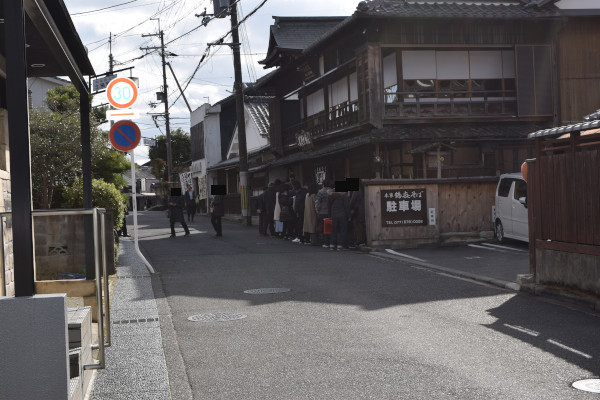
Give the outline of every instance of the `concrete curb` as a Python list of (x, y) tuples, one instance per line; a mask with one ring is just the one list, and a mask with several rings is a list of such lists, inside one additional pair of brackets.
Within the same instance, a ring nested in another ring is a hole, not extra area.
[(364, 249), (360, 249), (363, 251), (375, 254), (379, 257), (391, 259), (405, 263), (420, 266), (429, 269), (455, 276), (489, 284), (505, 289), (516, 291), (520, 291), (521, 287), (518, 283), (506, 281), (472, 273), (440, 266), (416, 260), (404, 258), (404, 257), (394, 255), (379, 251), (376, 249), (371, 248), (371, 252)]
[(402, 262), (407, 264), (416, 265), (429, 269), (455, 276), (493, 285), (505, 289), (541, 296), (555, 298), (570, 303), (591, 308), (592, 310), (600, 312), (600, 300), (580, 296), (538, 284), (521, 284), (514, 282), (506, 281), (489, 277), (449, 268), (398, 256), (384, 252), (377, 248), (369, 247), (364, 246), (360, 250), (366, 253), (371, 253), (379, 257), (391, 259)]

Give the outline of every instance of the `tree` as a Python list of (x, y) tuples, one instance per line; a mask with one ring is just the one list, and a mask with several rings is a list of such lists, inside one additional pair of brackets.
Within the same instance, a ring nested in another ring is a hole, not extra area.
[[(187, 166), (191, 163), (191, 141), (189, 133), (184, 132), (181, 128), (178, 128), (171, 132), (171, 144), (172, 162), (174, 169), (175, 169)], [(156, 146), (149, 149), (149, 157), (151, 161), (153, 169), (152, 168), (153, 173), (157, 178), (161, 177), (167, 181), (167, 170), (166, 165), (167, 155), (166, 136), (162, 135), (156, 138)]]
[[(32, 110), (30, 114), (30, 134), (32, 167), (32, 194), (34, 207), (45, 209), (58, 207), (62, 202), (62, 196), (63, 188), (72, 184), (75, 179), (82, 174), (79, 98), (79, 94), (73, 86), (59, 87), (49, 90), (46, 101), (51, 111), (39, 109)], [(126, 171), (130, 165), (126, 160), (124, 154), (115, 150), (109, 145), (108, 134), (97, 127), (97, 119), (92, 114), (91, 123), (92, 175), (96, 178), (100, 178), (120, 186), (124, 183), (120, 173)]]

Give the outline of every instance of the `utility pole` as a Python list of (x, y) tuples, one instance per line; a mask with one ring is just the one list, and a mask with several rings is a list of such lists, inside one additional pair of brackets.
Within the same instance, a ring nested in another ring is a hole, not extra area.
[(159, 34), (143, 34), (142, 37), (155, 36), (159, 36), (161, 41), (161, 47), (150, 47), (140, 48), (140, 50), (148, 50), (161, 49), (162, 66), (163, 78), (163, 99), (165, 106), (165, 110), (164, 114), (166, 122), (166, 135), (167, 157), (167, 164), (168, 182), (170, 183), (172, 180), (172, 164), (171, 141), (170, 122), (168, 104), (168, 96), (166, 76), (165, 45), (164, 47), (164, 34), (162, 30), (160, 30)]
[(114, 60), (112, 52), (112, 32), (110, 32), (109, 37), (109, 73), (112, 73), (113, 71), (114, 64)]
[(241, 203), (242, 217), (246, 217), (245, 225), (250, 227), (252, 223), (251, 214), (249, 210), (248, 171), (247, 144), (245, 126), (244, 103), (243, 87), (240, 54), (240, 50), (241, 44), (239, 39), (237, 9), (237, 4), (235, 1), (231, 7), (231, 14), (232, 42), (231, 47), (233, 52), (234, 64), (234, 78), (235, 76), (234, 86), (236, 97), (236, 110), (238, 134), (239, 158), (240, 187), (241, 191)]

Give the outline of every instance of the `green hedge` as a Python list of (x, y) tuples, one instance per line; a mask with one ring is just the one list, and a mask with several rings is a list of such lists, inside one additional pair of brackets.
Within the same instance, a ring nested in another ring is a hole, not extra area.
[[(113, 217), (114, 229), (120, 229), (124, 215), (124, 208), (126, 204), (126, 196), (121, 193), (114, 184), (98, 179), (92, 179), (92, 203), (94, 207), (101, 208), (113, 211)], [(81, 178), (77, 178), (71, 186), (65, 188), (64, 195), (66, 201), (64, 205), (65, 208), (83, 208), (83, 183)]]

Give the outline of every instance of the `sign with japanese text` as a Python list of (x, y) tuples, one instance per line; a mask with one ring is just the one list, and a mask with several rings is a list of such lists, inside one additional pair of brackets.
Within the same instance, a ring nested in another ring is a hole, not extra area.
[(417, 189), (405, 189), (381, 190), (381, 217), (382, 227), (396, 227), (414, 225), (426, 225), (428, 220), (426, 198), (426, 188), (419, 188)]

